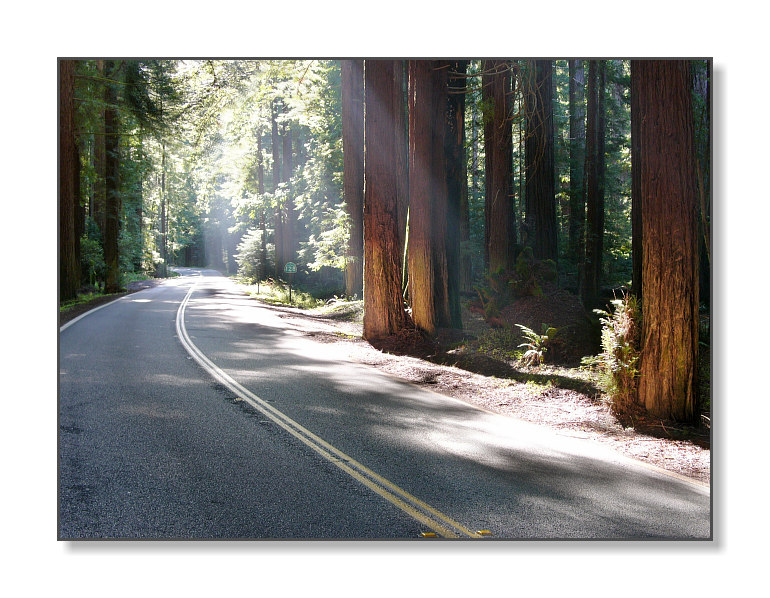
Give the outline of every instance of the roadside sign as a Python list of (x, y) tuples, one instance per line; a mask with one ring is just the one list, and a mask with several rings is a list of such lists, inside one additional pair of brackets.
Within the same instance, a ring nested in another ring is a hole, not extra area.
[(296, 273), (297, 271), (297, 267), (295, 263), (291, 262), (287, 262), (285, 265), (284, 270), (287, 273)]

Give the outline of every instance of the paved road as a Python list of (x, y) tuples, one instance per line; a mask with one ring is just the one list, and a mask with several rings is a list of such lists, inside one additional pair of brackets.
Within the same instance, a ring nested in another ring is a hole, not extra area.
[(277, 312), (262, 307), (238, 292), (228, 279), (208, 270), (181, 269), (185, 276), (125, 297), (67, 326), (60, 334), (59, 463), (59, 538), (417, 538), (430, 533), (439, 537), (476, 538), (483, 529), (494, 538), (710, 538), (710, 501), (708, 489), (630, 460), (588, 441), (564, 436), (414, 387), (366, 366), (344, 362), (332, 347), (303, 336), (285, 323)]

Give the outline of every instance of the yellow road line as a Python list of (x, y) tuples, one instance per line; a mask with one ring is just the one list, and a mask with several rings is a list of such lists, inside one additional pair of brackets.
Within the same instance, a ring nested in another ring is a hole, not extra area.
[(187, 332), (184, 320), (186, 307), (197, 285), (194, 282), (180, 305), (176, 319), (176, 328), (180, 341), (191, 356), (219, 382), (228, 388), (272, 421), (297, 438), (324, 458), (361, 483), (443, 537), (454, 538), (461, 536), (477, 538), (482, 536), (472, 531), (368, 468), (313, 433), (241, 385), (208, 359), (192, 341)]

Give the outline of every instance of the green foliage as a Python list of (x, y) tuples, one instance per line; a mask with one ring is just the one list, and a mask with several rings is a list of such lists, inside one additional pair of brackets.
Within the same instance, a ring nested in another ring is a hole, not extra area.
[(602, 352), (593, 360), (584, 360), (584, 365), (592, 365), (599, 368), (600, 372), (599, 384), (607, 395), (612, 399), (614, 408), (620, 412), (626, 410), (634, 400), (639, 376), (638, 365), (640, 354), (641, 330), (641, 303), (634, 295), (628, 294), (619, 299), (612, 300), (614, 311), (593, 310), (601, 316), (602, 332), (601, 336)]
[(281, 281), (270, 280), (259, 284), (258, 289), (253, 285), (247, 289), (248, 293), (257, 299), (266, 303), (277, 305), (288, 305), (305, 309), (314, 309), (324, 305), (323, 301), (306, 292), (296, 288), (292, 288), (291, 293), (291, 301), (288, 299), (290, 294), (288, 285)]
[(272, 260), (269, 256), (274, 254), (274, 248), (272, 244), (266, 244), (266, 250), (264, 256), (262, 250), (263, 234), (262, 230), (255, 228), (250, 228), (246, 233), (237, 247), (238, 252), (235, 256), (235, 259), (238, 264), (238, 275), (249, 281), (253, 282), (264, 279), (267, 273), (274, 269), (274, 264)]
[(89, 217), (86, 226), (86, 230), (80, 240), (81, 254), (81, 264), (82, 278), (83, 282), (93, 286), (98, 286), (105, 280), (106, 272), (106, 265), (104, 259), (101, 234), (95, 222)]
[(544, 323), (542, 326), (542, 334), (538, 334), (531, 329), (521, 324), (515, 324), (521, 331), (527, 341), (518, 346), (526, 349), (521, 358), (522, 363), (529, 366), (540, 365), (544, 362), (546, 354), (558, 331), (555, 327), (551, 327)]

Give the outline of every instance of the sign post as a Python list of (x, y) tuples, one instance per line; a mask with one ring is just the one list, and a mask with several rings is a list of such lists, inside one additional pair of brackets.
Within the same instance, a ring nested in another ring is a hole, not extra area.
[(284, 272), (290, 275), (289, 278), (289, 299), (290, 305), (292, 302), (292, 285), (293, 275), (297, 270), (296, 264), (293, 262), (287, 262), (284, 268)]

